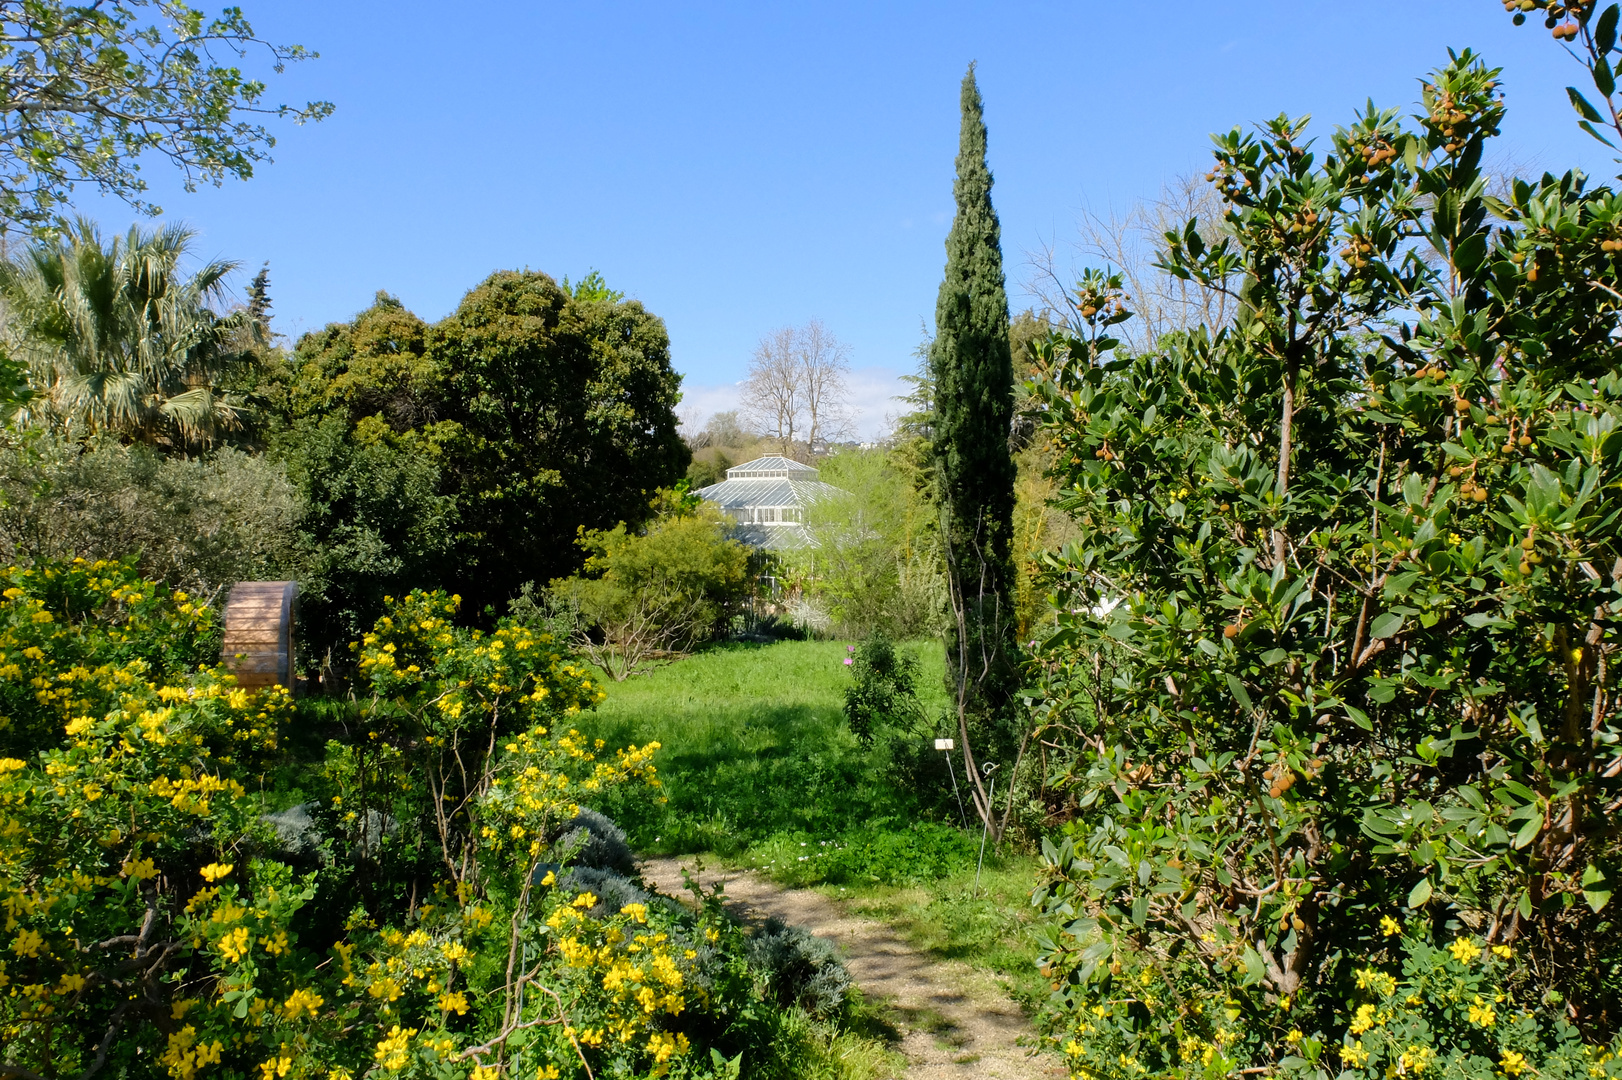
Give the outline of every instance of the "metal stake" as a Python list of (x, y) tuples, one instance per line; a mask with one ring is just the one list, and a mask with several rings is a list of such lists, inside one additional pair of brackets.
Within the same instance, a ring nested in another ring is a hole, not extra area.
[(986, 864), (986, 834), (991, 831), (991, 802), (994, 798), (998, 798), (998, 778), (991, 776), (991, 785), (986, 792), (986, 820), (980, 823), (980, 860), (975, 865), (975, 892), (980, 892), (980, 868)]
[(955, 770), (952, 763), (952, 751), (954, 747), (954, 740), (949, 738), (936, 738), (935, 743), (935, 748), (942, 751), (946, 766), (953, 785), (954, 796), (960, 811), (960, 819), (965, 830), (967, 830), (966, 812), (955, 779)]
[(982, 843), (980, 849), (975, 882), (975, 891), (979, 889), (984, 852), (995, 791), (995, 778), (991, 776), (987, 797), (987, 813), (983, 825)]

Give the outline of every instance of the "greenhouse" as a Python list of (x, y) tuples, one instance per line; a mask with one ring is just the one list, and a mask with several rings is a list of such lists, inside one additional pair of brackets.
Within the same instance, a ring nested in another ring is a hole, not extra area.
[(782, 456), (766, 456), (729, 468), (725, 481), (697, 490), (696, 495), (717, 506), (737, 523), (736, 534), (739, 539), (753, 547), (764, 550), (780, 550), (801, 547), (813, 542), (804, 524), (806, 507), (817, 499), (843, 493), (839, 488), (820, 482), (818, 469)]

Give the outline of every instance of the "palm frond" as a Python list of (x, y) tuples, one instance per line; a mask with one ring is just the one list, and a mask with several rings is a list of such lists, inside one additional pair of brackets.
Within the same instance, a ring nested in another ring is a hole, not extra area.
[(241, 361), (242, 320), (236, 313), (221, 316), (213, 306), (225, 297), (225, 282), (238, 263), (214, 260), (188, 275), (180, 267), (197, 235), (184, 225), (170, 224), (148, 232), (134, 225), (125, 234), (105, 241), (96, 222), (81, 217), (55, 239), (38, 242), (0, 266), (0, 312), (5, 345), (27, 365), (41, 400), (23, 411), (22, 419), (52, 426), (110, 430), (145, 441), (197, 442), (242, 422), (242, 409), (215, 388)]

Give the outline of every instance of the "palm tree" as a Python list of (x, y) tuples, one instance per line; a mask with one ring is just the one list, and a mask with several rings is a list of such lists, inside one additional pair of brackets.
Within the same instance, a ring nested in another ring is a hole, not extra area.
[(243, 310), (221, 315), (211, 305), (224, 299), (224, 280), (238, 264), (214, 260), (187, 277), (178, 269), (196, 233), (175, 224), (147, 233), (133, 226), (125, 236), (105, 244), (94, 222), (80, 217), (59, 236), (34, 243), (16, 258), (0, 262), (0, 301), (5, 305), (3, 333), (14, 356), (27, 366), (35, 397), (21, 409), (21, 420), (85, 434), (104, 432), (129, 440), (181, 449), (211, 440), (218, 431), (239, 426), (243, 418), (241, 399), (221, 389), (222, 379), (253, 356), (242, 344), (258, 328)]

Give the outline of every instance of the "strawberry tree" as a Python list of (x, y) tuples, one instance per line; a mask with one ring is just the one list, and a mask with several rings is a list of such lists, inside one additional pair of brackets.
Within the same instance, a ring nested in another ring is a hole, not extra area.
[(1118, 281), (1093, 274), (1077, 289), (1082, 328), (1043, 343), (1036, 383), (1078, 539), (1047, 564), (1060, 626), (1043, 650), (1042, 737), (1069, 750), (1073, 824), (1046, 852), (1048, 882), (1036, 897), (1057, 919), (1044, 959), (1062, 1032), (1076, 1065), (1098, 1075), (1158, 1070), (1348, 1068), (1357, 971), (1404, 963), (1389, 920), (1449, 939), (1466, 930), (1519, 958), (1503, 977), (1507, 995), (1603, 1042), (1622, 1024), (1622, 951), (1611, 923), (1622, 791), (1616, 633), (1622, 609), (1622, 345), (1615, 336), (1622, 299), (1622, 198), (1574, 173), (1515, 181), (1495, 197), (1480, 162), (1505, 113), (1497, 72), (1466, 50), (1426, 80), (1416, 116), (1371, 108), (1317, 147), (1291, 117), (1216, 137), (1211, 179), (1226, 204), (1222, 239), (1209, 244), (1193, 224), (1166, 235), (1163, 269), (1237, 302), (1232, 324), (1171, 335), (1145, 354), (1125, 355), (1107, 333), (1125, 314)]

